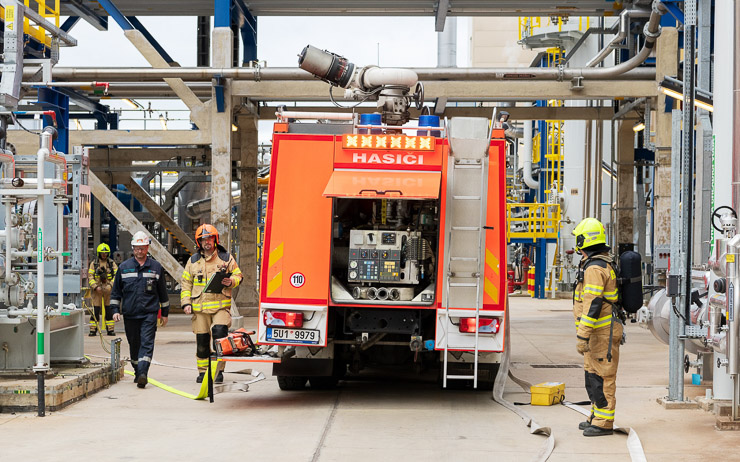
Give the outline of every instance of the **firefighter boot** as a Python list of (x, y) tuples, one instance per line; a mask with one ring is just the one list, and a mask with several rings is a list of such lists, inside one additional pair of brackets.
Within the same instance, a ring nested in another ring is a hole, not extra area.
[(205, 373), (201, 371), (196, 379), (196, 383), (202, 383), (204, 378)]
[(92, 337), (96, 336), (97, 334), (97, 329), (91, 329), (89, 332), (89, 336)]
[(613, 434), (613, 430), (599, 427), (597, 426), (591, 425), (583, 430), (583, 435), (588, 437), (597, 436), (604, 436)]
[(107, 335), (110, 336), (114, 336), (116, 335), (114, 330), (107, 330)]
[(137, 387), (142, 389), (145, 388), (148, 382), (147, 374), (145, 373), (137, 376), (136, 379)]
[(578, 428), (580, 430), (584, 430), (590, 426), (591, 425), (589, 421), (586, 421), (579, 423)]
[(215, 375), (214, 383), (221, 384), (219, 383), (223, 383), (224, 379), (223, 372), (218, 372), (216, 376)]

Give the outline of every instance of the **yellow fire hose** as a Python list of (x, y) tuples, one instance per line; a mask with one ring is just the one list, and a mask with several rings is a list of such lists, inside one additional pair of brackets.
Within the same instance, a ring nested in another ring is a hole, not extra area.
[[(202, 381), (199, 393), (195, 395), (182, 391), (151, 378), (148, 378), (148, 383), (169, 392), (194, 400), (202, 400), (206, 398), (208, 394), (208, 387), (207, 380)], [(212, 379), (215, 379), (217, 369), (215, 366), (212, 370)], [(135, 376), (134, 372), (128, 370), (124, 370), (124, 373), (131, 376)]]

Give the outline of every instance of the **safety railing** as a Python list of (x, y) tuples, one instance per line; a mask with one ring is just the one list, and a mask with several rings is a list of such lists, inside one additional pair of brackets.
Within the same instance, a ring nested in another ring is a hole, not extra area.
[[(26, 8), (37, 11), (39, 15), (57, 27), (60, 25), (60, 0), (54, 0), (50, 1), (42, 0), (24, 0), (23, 3)], [(24, 17), (24, 33), (39, 42), (47, 46), (51, 46), (51, 35), (45, 29), (31, 24), (29, 17)], [(5, 19), (5, 9), (0, 6), (0, 18)]]
[(514, 239), (531, 239), (535, 241), (538, 239), (557, 239), (560, 227), (561, 212), (559, 204), (521, 203), (507, 203), (508, 242)]
[[(519, 41), (535, 35), (535, 30), (543, 26), (541, 24), (541, 17), (518, 17), (519, 27)], [(546, 26), (557, 26), (558, 33), (563, 30), (563, 26), (569, 22), (569, 18), (561, 16), (557, 16), (559, 17), (547, 18)], [(590, 17), (578, 17), (578, 30), (582, 32), (588, 30), (590, 27)]]

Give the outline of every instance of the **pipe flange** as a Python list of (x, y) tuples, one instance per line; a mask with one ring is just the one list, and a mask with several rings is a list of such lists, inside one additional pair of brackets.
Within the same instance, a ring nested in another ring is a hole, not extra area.
[(563, 64), (557, 66), (558, 72), (557, 82), (562, 82), (564, 79), (564, 72), (565, 68)]
[(644, 35), (648, 38), (652, 38), (654, 39), (658, 38), (661, 34), (662, 30), (662, 26), (658, 26), (658, 28), (656, 32), (650, 32), (648, 25), (650, 24), (645, 24), (643, 31)]
[(656, 14), (663, 15), (668, 12), (668, 10), (666, 6), (660, 1), (654, 1), (652, 4), (652, 12)]
[(254, 81), (256, 82), (260, 82), (261, 80), (261, 67), (258, 65), (254, 67)]

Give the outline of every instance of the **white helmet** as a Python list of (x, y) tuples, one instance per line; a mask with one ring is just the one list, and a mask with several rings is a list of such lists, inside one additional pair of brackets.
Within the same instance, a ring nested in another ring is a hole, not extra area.
[(146, 246), (150, 245), (150, 239), (145, 232), (141, 231), (138, 231), (133, 235), (131, 243), (132, 246), (142, 246), (146, 245)]

